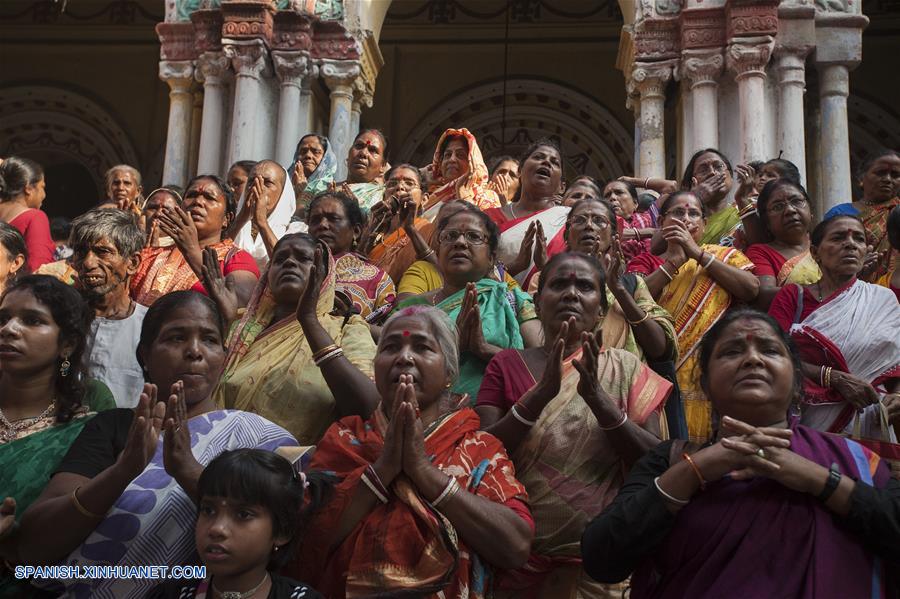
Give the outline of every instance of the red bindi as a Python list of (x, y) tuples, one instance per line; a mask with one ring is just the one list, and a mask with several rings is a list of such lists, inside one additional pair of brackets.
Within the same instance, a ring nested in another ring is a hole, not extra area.
[(575, 280), (577, 277), (575, 273), (573, 272), (571, 272), (569, 276), (569, 277), (571, 280)]
[(410, 336), (410, 332), (406, 330), (405, 329), (402, 333), (404, 337), (406, 337)]
[(754, 340), (754, 335), (751, 333), (747, 333), (745, 337), (747, 342), (751, 344)]

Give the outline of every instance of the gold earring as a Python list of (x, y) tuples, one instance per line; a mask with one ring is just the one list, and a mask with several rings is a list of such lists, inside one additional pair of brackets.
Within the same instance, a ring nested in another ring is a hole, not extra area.
[(61, 364), (59, 370), (60, 376), (65, 377), (69, 375), (71, 367), (71, 363), (68, 359), (68, 356), (64, 356)]

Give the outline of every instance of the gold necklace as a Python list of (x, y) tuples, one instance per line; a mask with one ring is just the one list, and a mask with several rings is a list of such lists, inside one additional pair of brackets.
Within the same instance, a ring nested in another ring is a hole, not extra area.
[(266, 572), (261, 582), (253, 588), (246, 592), (232, 591), (222, 591), (217, 588), (214, 581), (212, 583), (212, 588), (214, 592), (219, 594), (222, 599), (250, 599), (265, 583), (270, 575)]
[(9, 421), (0, 408), (0, 443), (6, 443), (17, 439), (20, 432), (25, 430), (42, 420), (55, 411), (55, 398), (49, 404), (45, 410), (37, 416), (20, 419), (14, 422)]

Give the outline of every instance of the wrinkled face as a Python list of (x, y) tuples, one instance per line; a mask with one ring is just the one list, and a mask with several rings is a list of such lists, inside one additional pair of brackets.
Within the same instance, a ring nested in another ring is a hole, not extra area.
[(548, 146), (539, 146), (523, 163), (520, 183), (538, 197), (545, 197), (559, 193), (562, 188), (562, 165), (559, 153), (555, 148)]
[(566, 189), (563, 200), (563, 205), (570, 207), (580, 200), (599, 200), (599, 195), (596, 188), (587, 181), (578, 181), (574, 184)]
[(782, 177), (782, 174), (774, 164), (764, 164), (757, 173), (757, 188), (761, 191), (765, 184), (771, 181)]
[(417, 206), (421, 206), (422, 202), (422, 190), (419, 181), (418, 173), (409, 168), (403, 167), (399, 167), (392, 170), (389, 177), (385, 184), (385, 199), (409, 197)]
[(479, 217), (463, 211), (451, 216), (446, 226), (438, 233), (439, 247), (437, 252), (440, 271), (444, 276), (458, 282), (475, 282), (487, 276), (493, 266), (494, 257), (490, 249), (487, 230)]
[(165, 208), (171, 211), (174, 211), (175, 206), (180, 204), (178, 198), (174, 195), (166, 191), (158, 191), (149, 197), (144, 205), (143, 214), (145, 217), (148, 229), (152, 224), (157, 214), (161, 209)]
[(610, 248), (615, 222), (610, 219), (609, 211), (599, 202), (590, 202), (581, 205), (569, 214), (566, 239), (569, 250), (594, 255), (605, 253)]
[(733, 179), (727, 165), (719, 155), (711, 152), (706, 152), (698, 157), (694, 164), (693, 175), (699, 184), (717, 175), (724, 175), (724, 180), (721, 185), (714, 189), (710, 199), (717, 202), (727, 195), (733, 184)]
[(385, 167), (384, 144), (381, 137), (373, 132), (365, 132), (357, 137), (350, 149), (347, 161), (348, 167), (348, 182), (355, 183), (372, 182), (384, 173)]
[(207, 239), (216, 235), (220, 235), (222, 230), (226, 227), (230, 219), (227, 213), (227, 199), (223, 191), (213, 179), (202, 178), (196, 181), (185, 191), (183, 207), (190, 215), (196, 227), (200, 240)]
[(215, 315), (204, 303), (193, 301), (178, 307), (167, 314), (156, 338), (148, 348), (140, 348), (149, 380), (159, 388), (158, 400), (166, 399), (171, 385), (180, 380), (184, 383), (185, 403), (189, 407), (207, 399), (217, 383), (225, 360), (224, 341)]
[(91, 242), (77, 245), (73, 247), (72, 265), (77, 274), (77, 287), (89, 302), (101, 299), (108, 294), (120, 291), (127, 292), (128, 282), (130, 278), (136, 271), (139, 264), (139, 253), (132, 256), (123, 256), (112, 241), (104, 237)]
[(121, 169), (115, 171), (112, 175), (107, 189), (108, 199), (114, 202), (125, 202), (129, 203), (133, 202), (140, 192), (140, 188), (133, 173), (128, 170)]
[(866, 201), (878, 203), (893, 199), (900, 191), (900, 157), (893, 155), (879, 157), (866, 172), (861, 182), (863, 196)]
[(603, 192), (603, 197), (609, 201), (613, 207), (617, 215), (624, 219), (628, 219), (633, 214), (637, 207), (636, 202), (630, 193), (624, 182), (614, 181), (607, 184)]
[(699, 242), (699, 240), (702, 236), (706, 225), (706, 220), (703, 216), (700, 201), (692, 194), (680, 195), (676, 200), (669, 203), (666, 214), (661, 215), (659, 227), (662, 228), (671, 224), (673, 220), (678, 220), (685, 224), (688, 231), (694, 240)]
[(468, 146), (466, 140), (461, 137), (453, 137), (446, 144), (441, 159), (440, 167), (441, 175), (444, 180), (452, 180), (464, 175), (468, 172), (469, 168), (468, 157)]
[(238, 199), (243, 197), (247, 181), (249, 177), (249, 173), (239, 166), (233, 166), (228, 172), (226, 180), (229, 186), (233, 188), (235, 196)]
[(0, 294), (4, 290), (8, 281), (12, 279), (25, 263), (25, 257), (21, 254), (10, 254), (9, 250), (0, 243)]
[(510, 185), (505, 197), (513, 198), (518, 190), (519, 184), (519, 165), (517, 161), (513, 160), (505, 160), (497, 166), (490, 180), (496, 182), (496, 180), (505, 175), (510, 179)]
[(426, 321), (415, 315), (395, 318), (382, 332), (382, 337), (374, 361), (375, 383), (384, 404), (385, 412), (389, 417), (392, 413), (397, 387), (401, 375), (412, 376), (418, 404), (422, 408), (427, 407), (440, 399), (446, 389), (446, 385), (451, 382), (447, 377), (445, 357), (440, 346)]
[(305, 289), (306, 283), (315, 255), (315, 247), (306, 240), (299, 238), (291, 238), (278, 244), (272, 257), (268, 273), (268, 283), (276, 302), (280, 305), (296, 305)]
[(49, 308), (37, 300), (29, 289), (8, 291), (0, 304), (0, 373), (7, 373), (18, 377), (32, 373), (36, 374), (56, 367), (63, 357), (72, 351), (72, 346), (61, 343), (60, 329), (55, 321)]
[(756, 426), (767, 426), (784, 420), (795, 391), (794, 384), (795, 371), (789, 351), (780, 337), (767, 322), (752, 318), (738, 320), (728, 325), (713, 348), (707, 368), (705, 390), (718, 413), (723, 416), (730, 416)]
[(361, 225), (351, 225), (342, 202), (333, 198), (325, 198), (315, 204), (308, 217), (309, 234), (315, 238), (327, 244), (334, 255), (340, 254), (350, 250), (356, 237), (360, 234)]
[(543, 271), (541, 275), (544, 279), (542, 288), (536, 299), (546, 338), (554, 339), (564, 322), (575, 319), (575, 328), (569, 332), (569, 339), (576, 339), (582, 332), (593, 330), (602, 314), (602, 298), (605, 293), (605, 289), (600, 280), (599, 274), (593, 265), (578, 256), (564, 262), (556, 262), (552, 269)]
[(325, 149), (316, 136), (307, 136), (300, 141), (298, 152), (298, 157), (303, 169), (304, 175), (307, 177), (311, 176), (324, 157)]
[(26, 205), (30, 208), (39, 209), (46, 197), (45, 179), (43, 177), (33, 184), (27, 185), (25, 189)]
[(263, 161), (256, 164), (251, 171), (248, 184), (253, 184), (258, 180), (262, 182), (263, 197), (259, 199), (265, 200), (267, 207), (267, 215), (271, 214), (277, 205), (282, 193), (286, 179), (286, 173), (279, 165), (271, 161)]
[(285, 544), (289, 539), (276, 537), (271, 512), (263, 506), (247, 504), (224, 497), (204, 496), (200, 501), (195, 529), (196, 548), (209, 573), (222, 579), (238, 577), (268, 562), (275, 546)]
[(818, 263), (822, 271), (841, 276), (856, 276), (862, 268), (863, 260), (867, 250), (867, 240), (865, 230), (860, 222), (851, 218), (839, 218), (830, 224), (820, 244), (810, 248), (811, 253)]
[(776, 240), (784, 240), (795, 235), (808, 232), (811, 219), (811, 213), (809, 204), (801, 192), (792, 185), (780, 184), (770, 197), (766, 207), (766, 216), (769, 229)]

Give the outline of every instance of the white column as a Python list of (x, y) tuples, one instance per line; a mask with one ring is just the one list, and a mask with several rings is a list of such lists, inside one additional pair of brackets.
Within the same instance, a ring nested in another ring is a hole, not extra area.
[(692, 119), (693, 127), (692, 146), (689, 151), (690, 155), (703, 148), (718, 148), (719, 143), (718, 128), (718, 80), (724, 68), (724, 60), (721, 53), (698, 52), (685, 50), (681, 66), (681, 75), (690, 87), (692, 95)]
[(823, 212), (840, 203), (852, 201), (852, 185), (850, 164), (847, 101), (849, 93), (849, 71), (847, 66), (842, 64), (818, 64), (821, 119), (821, 134), (820, 138), (822, 179), (820, 196), (823, 203)]
[(778, 144), (777, 149), (782, 153), (782, 157), (794, 163), (800, 172), (802, 183), (806, 184), (805, 120), (803, 100), (805, 85), (805, 57), (812, 48), (808, 46), (803, 48), (777, 48), (776, 53), (776, 68), (778, 75), (778, 86), (779, 106), (777, 118)]
[(633, 109), (634, 119), (634, 137), (633, 160), (633, 176), (638, 177), (640, 173), (640, 145), (642, 137), (641, 132), (640, 109), (640, 99), (638, 95), (630, 95), (626, 103), (626, 107)]
[[(308, 77), (310, 70), (308, 53), (296, 51), (272, 51), (272, 57), (276, 73), (280, 82), (280, 96), (278, 116), (278, 126), (276, 132), (276, 150), (275, 159), (290, 172), (296, 146), (301, 136), (308, 132), (308, 111), (301, 104), (303, 81)], [(305, 99), (308, 103), (308, 94)]]
[(640, 148), (640, 164), (639, 177), (644, 177), (664, 178), (666, 174), (665, 161), (665, 125), (664, 117), (665, 87), (672, 75), (673, 69), (672, 61), (657, 63), (636, 63), (632, 75), (635, 88), (640, 94), (641, 133)]
[(694, 97), (688, 81), (682, 80), (680, 83), (680, 90), (679, 121), (677, 125), (678, 137), (679, 143), (678, 144), (676, 172), (676, 178), (682, 173), (694, 150), (694, 141), (695, 137), (694, 124)]
[(336, 182), (346, 179), (347, 170), (346, 159), (353, 140), (351, 129), (353, 94), (353, 83), (360, 73), (360, 68), (358, 62), (329, 60), (323, 59), (320, 69), (321, 74), (330, 90), (330, 97), (331, 105), (328, 137), (332, 145), (337, 158), (338, 166), (335, 178)]
[(359, 134), (360, 128), (361, 106), (360, 101), (354, 100), (351, 105), (350, 135), (354, 137)]
[(223, 144), (225, 129), (225, 92), (230, 74), (230, 60), (221, 52), (205, 52), (197, 59), (196, 79), (203, 83), (204, 89), (201, 130), (197, 169), (197, 174), (222, 174), (229, 165), (222, 165)]
[[(192, 105), (191, 128), (189, 151), (189, 169), (188, 178), (195, 176), (197, 172), (201, 131), (202, 115), (202, 108), (204, 100), (203, 89), (195, 82), (192, 86)], [(196, 78), (196, 65), (195, 67), (195, 80)]]
[(247, 42), (239, 41), (232, 41), (224, 45), (225, 55), (231, 60), (235, 75), (235, 86), (231, 133), (228, 156), (228, 165), (240, 160), (259, 160), (266, 157), (258, 155), (256, 144), (256, 128), (262, 95), (262, 78), (267, 70), (267, 50), (262, 40), (252, 40)]
[(163, 169), (162, 184), (166, 185), (171, 184), (182, 186), (187, 182), (189, 165), (189, 147), (191, 130), (192, 102), (191, 86), (193, 82), (193, 61), (160, 61), (159, 77), (170, 86), (170, 104), (165, 156)]
[(771, 55), (773, 40), (767, 36), (762, 38), (746, 38), (740, 41), (733, 41), (728, 48), (728, 66), (734, 73), (738, 85), (742, 148), (742, 155), (739, 161), (744, 163), (755, 160), (769, 160), (766, 144), (764, 114), (766, 108), (765, 97), (766, 66)]

